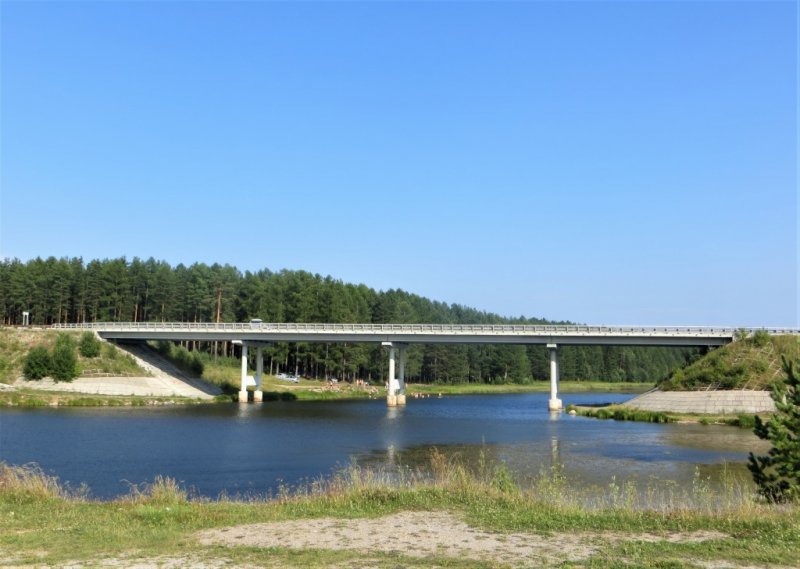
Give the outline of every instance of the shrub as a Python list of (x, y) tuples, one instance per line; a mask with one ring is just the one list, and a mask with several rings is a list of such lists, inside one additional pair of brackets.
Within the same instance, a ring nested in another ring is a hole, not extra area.
[(80, 355), (87, 358), (93, 358), (99, 356), (101, 351), (101, 343), (93, 332), (87, 331), (82, 334), (79, 346)]
[(23, 369), (24, 376), (30, 380), (39, 380), (49, 375), (51, 371), (51, 357), (46, 347), (42, 346), (36, 346), (31, 348), (25, 358)]
[(184, 372), (201, 376), (204, 370), (204, 365), (200, 357), (197, 352), (191, 352), (182, 347), (175, 347), (172, 352), (172, 356), (171, 358), (178, 367)]
[(756, 346), (760, 347), (764, 347), (770, 343), (770, 334), (765, 330), (757, 330), (753, 335), (753, 342)]
[(70, 335), (62, 333), (57, 338), (53, 351), (51, 369), (51, 375), (57, 381), (71, 381), (80, 374), (77, 358), (75, 341)]
[(113, 361), (119, 358), (120, 352), (117, 347), (109, 343), (102, 346), (102, 350), (104, 358)]
[(772, 443), (772, 447), (766, 456), (755, 456), (750, 452), (748, 466), (758, 487), (758, 491), (767, 501), (777, 503), (786, 502), (800, 499), (800, 376), (795, 372), (794, 367), (786, 358), (782, 357), (783, 367), (787, 377), (784, 381), (773, 385), (771, 397), (775, 403), (776, 411), (766, 423), (756, 415), (754, 431), (756, 435)]
[(172, 342), (165, 340), (158, 340), (155, 345), (156, 351), (163, 356), (168, 357), (171, 355), (172, 350), (173, 346)]

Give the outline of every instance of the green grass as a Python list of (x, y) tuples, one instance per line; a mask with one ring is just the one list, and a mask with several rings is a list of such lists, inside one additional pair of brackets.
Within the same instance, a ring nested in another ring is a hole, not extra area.
[(671, 377), (659, 386), (662, 390), (693, 390), (711, 387), (717, 389), (744, 389), (763, 390), (768, 389), (774, 382), (782, 380), (784, 376), (781, 365), (781, 355), (793, 361), (800, 358), (800, 336), (771, 336), (762, 335), (740, 340), (713, 350), (684, 368), (675, 371)]
[(612, 405), (596, 408), (578, 407), (570, 404), (566, 409), (568, 412), (574, 410), (578, 415), (606, 420), (610, 419), (622, 421), (632, 421), (656, 423), (668, 423), (675, 422), (679, 419), (673, 415), (668, 413), (639, 410), (621, 405)]
[(577, 415), (605, 420), (634, 421), (656, 423), (697, 423), (705, 425), (727, 425), (752, 430), (755, 424), (755, 416), (750, 414), (724, 415), (677, 413), (639, 410), (622, 405), (610, 405), (596, 408), (568, 405), (566, 411), (574, 410)]
[[(350, 566), (368, 559), (375, 566), (499, 567), (499, 562), (482, 563), (437, 555), (419, 558), (396, 555), (310, 549), (296, 551), (280, 548), (200, 546), (191, 535), (198, 530), (251, 523), (331, 517), (343, 519), (374, 518), (402, 511), (448, 511), (467, 521), (472, 527), (494, 532), (528, 532), (547, 535), (586, 532), (595, 533), (600, 549), (582, 567), (692, 567), (692, 560), (762, 566), (775, 565), (794, 566), (800, 542), (800, 509), (795, 505), (772, 507), (754, 501), (752, 488), (731, 482), (719, 494), (712, 494), (701, 480), (689, 488), (666, 487), (658, 492), (639, 492), (626, 485), (612, 485), (601, 495), (588, 496), (556, 472), (543, 472), (531, 488), (519, 488), (503, 465), (482, 463), (473, 469), (433, 452), (427, 474), (407, 472), (392, 476), (351, 466), (329, 480), (281, 494), (273, 500), (252, 499), (248, 501), (194, 499), (171, 479), (157, 478), (151, 485), (134, 489), (129, 496), (110, 502), (95, 502), (85, 497), (85, 489), (68, 489), (36, 469), (0, 465), (0, 557), (0, 563), (20, 565), (53, 565), (116, 558), (133, 559), (160, 556), (184, 556), (195, 561), (220, 559), (268, 566), (325, 567), (333, 563)], [(700, 531), (721, 531), (726, 537), (699, 544), (639, 541), (637, 534)], [(630, 539), (604, 541), (603, 532), (630, 533)]]
[[(292, 393), (297, 400), (323, 400), (379, 398), (386, 396), (383, 383), (365, 387), (342, 382), (332, 386), (325, 380), (301, 379), (300, 384), (292, 384), (265, 373), (262, 384), (263, 390), (276, 393)], [(525, 384), (494, 384), (472, 383), (450, 384), (426, 384), (406, 383), (406, 393), (409, 400), (416, 394), (430, 397), (477, 394), (504, 394), (542, 392), (549, 392), (550, 388), (549, 380)], [(231, 364), (231, 361), (221, 359), (216, 363), (211, 360), (204, 361), (203, 379), (220, 387), (227, 393), (233, 395), (239, 391), (241, 369)], [(620, 392), (639, 393), (647, 391), (654, 386), (650, 383), (584, 381), (560, 382), (560, 392), (565, 393), (592, 392)]]
[[(440, 393), (444, 395), (474, 394), (550, 392), (550, 381), (538, 381), (527, 384), (483, 384), (475, 383), (449, 384), (407, 384), (406, 389), (407, 394), (415, 391), (426, 394), (433, 395)], [(587, 381), (561, 381), (559, 387), (559, 393), (602, 392), (614, 392), (641, 393), (653, 388), (653, 383), (617, 382)]]
[[(51, 351), (59, 334), (67, 334), (73, 336), (76, 346), (80, 338), (81, 332), (75, 331), (63, 331), (47, 329), (12, 327), (0, 327), (0, 383), (11, 384), (23, 375), (23, 366), (25, 357), (31, 348), (41, 344)], [(104, 343), (99, 356), (94, 358), (84, 358), (78, 354), (78, 363), (81, 370), (87, 374), (101, 374), (139, 376), (145, 376), (149, 374), (137, 365), (134, 359), (110, 344)]]

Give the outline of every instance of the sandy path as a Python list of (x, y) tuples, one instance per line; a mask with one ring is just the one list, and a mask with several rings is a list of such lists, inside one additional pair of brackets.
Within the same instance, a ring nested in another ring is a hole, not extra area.
[(497, 562), (517, 566), (544, 566), (557, 564), (566, 560), (577, 561), (586, 559), (598, 550), (600, 543), (631, 540), (648, 541), (692, 542), (726, 538), (725, 534), (712, 532), (676, 533), (667, 535), (607, 533), (565, 533), (543, 536), (531, 533), (494, 533), (472, 528), (451, 514), (444, 512), (404, 512), (380, 518), (347, 520), (328, 518), (294, 521), (254, 524), (203, 531), (196, 535), (202, 545), (215, 545), (304, 549), (348, 550), (361, 553), (377, 552), (402, 554), (413, 557), (439, 556)]

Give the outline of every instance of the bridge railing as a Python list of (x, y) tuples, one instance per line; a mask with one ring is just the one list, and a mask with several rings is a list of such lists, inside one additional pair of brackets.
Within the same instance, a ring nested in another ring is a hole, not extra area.
[[(338, 324), (333, 323), (240, 323), (181, 322), (94, 322), (78, 324), (55, 324), (52, 328), (119, 331), (155, 331), (264, 332), (364, 333), (447, 334), (480, 334), (493, 335), (510, 334), (557, 335), (606, 335), (701, 336), (732, 337), (738, 329), (725, 327), (620, 326), (570, 325), (522, 325), (500, 324), (383, 324), (361, 323)], [(799, 329), (785, 328), (746, 328), (750, 332), (763, 330), (772, 335), (800, 333)]]

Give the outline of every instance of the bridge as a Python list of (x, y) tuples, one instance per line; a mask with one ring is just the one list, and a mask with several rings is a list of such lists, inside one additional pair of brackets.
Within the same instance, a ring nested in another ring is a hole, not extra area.
[[(239, 400), (247, 402), (247, 367), (248, 347), (255, 347), (257, 364), (255, 401), (262, 401), (263, 347), (276, 342), (343, 343), (380, 343), (389, 349), (389, 368), (387, 405), (405, 405), (405, 349), (410, 344), (542, 344), (547, 346), (549, 353), (551, 387), (548, 408), (560, 411), (562, 403), (558, 396), (559, 378), (558, 345), (717, 346), (731, 342), (740, 329), (721, 327), (590, 326), (580, 325), (523, 325), (383, 324), (264, 323), (258, 320), (247, 323), (201, 323), (169, 322), (56, 324), (53, 328), (93, 330), (106, 339), (124, 340), (231, 341), (242, 345), (242, 370)], [(800, 334), (800, 329), (782, 328), (747, 328), (750, 334), (762, 329), (771, 335)]]

